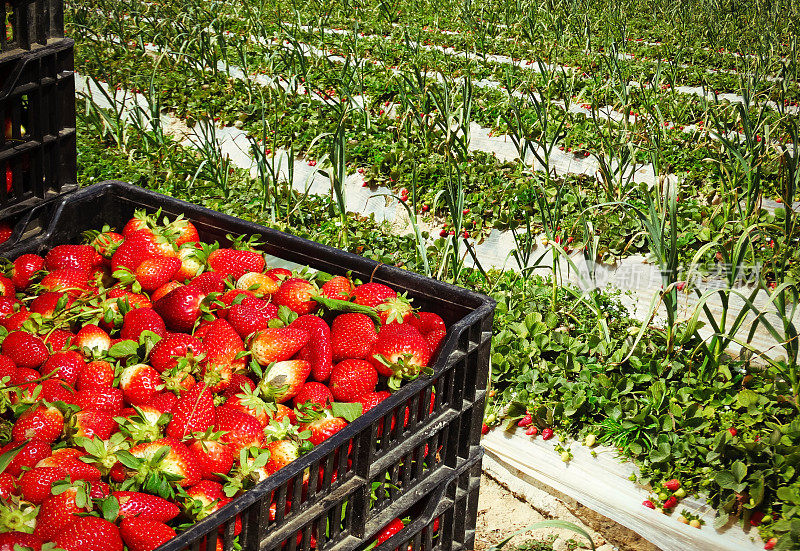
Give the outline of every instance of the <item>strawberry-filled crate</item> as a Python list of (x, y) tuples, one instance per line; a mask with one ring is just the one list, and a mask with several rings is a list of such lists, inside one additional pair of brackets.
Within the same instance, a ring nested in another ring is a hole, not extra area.
[(63, 39), (32, 51), (17, 50), (0, 54), (0, 120), (3, 124), (3, 130), (0, 134), (0, 167), (3, 173), (3, 183), (0, 187), (0, 207), (5, 218), (15, 213), (25, 211), (33, 205), (74, 187), (76, 183), (76, 155), (75, 96), (73, 65), (73, 40)]
[(1, 3), (4, 26), (4, 31), (0, 37), (0, 52), (5, 53), (20, 50), (30, 50), (58, 40), (64, 37), (63, 10), (63, 0), (5, 0)]
[[(364, 549), (380, 542), (387, 549), (398, 547), (380, 537), (387, 526), (400, 519), (409, 549), (471, 549), (482, 452), (479, 444), (490, 362), (491, 326), (495, 302), (485, 296), (120, 182), (107, 182), (63, 194), (13, 214), (13, 236), (2, 247), (0, 255), (12, 261), (19, 293), (35, 283), (38, 304), (19, 299), (4, 300), (6, 334), (33, 332), (48, 347), (44, 355), (82, 354), (79, 374), (46, 382), (33, 379), (68, 373), (39, 365), (3, 415), (14, 427), (11, 441), (1, 452), (41, 435), (19, 426), (21, 417), (15, 407), (29, 403), (22, 416), (47, 425), (44, 413), (56, 408), (65, 425), (30, 467), (54, 466), (52, 457), (75, 454), (70, 460), (97, 467), (102, 479), (87, 487), (54, 482), (44, 501), (94, 491), (95, 499), (78, 498), (93, 520), (62, 519), (57, 524), (63, 535), (37, 528), (41, 509), (28, 509), (28, 529), (68, 549), (84, 544), (84, 533), (105, 529), (113, 531), (111, 550), (121, 535), (129, 549), (149, 549), (156, 540), (161, 551), (182, 549)], [(124, 517), (126, 490), (153, 495), (178, 505), (166, 523), (159, 521), (149, 529), (157, 539), (137, 541), (136, 521)], [(158, 254), (140, 257), (136, 234), (146, 235), (151, 252), (168, 247), (175, 266), (165, 282)], [(107, 409), (116, 424), (91, 435), (96, 419), (84, 419), (85, 410), (116, 401)], [(220, 442), (233, 450), (232, 466), (214, 468), (204, 463)], [(98, 394), (86, 380), (105, 376), (113, 390)], [(60, 246), (88, 242), (95, 246), (87, 257)], [(2, 352), (27, 362), (6, 336)], [(247, 309), (257, 303), (273, 311), (266, 317)], [(167, 326), (152, 333), (150, 311)], [(52, 387), (43, 404), (37, 387)], [(83, 266), (89, 282), (74, 273)], [(409, 314), (407, 298), (418, 314)], [(327, 342), (330, 350), (312, 343)]]

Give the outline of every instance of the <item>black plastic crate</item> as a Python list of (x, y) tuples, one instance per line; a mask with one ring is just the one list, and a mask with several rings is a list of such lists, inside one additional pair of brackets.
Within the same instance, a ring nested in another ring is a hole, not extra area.
[(300, 238), (120, 182), (104, 182), (40, 204), (26, 211), (17, 223), (9, 245), (5, 246), (2, 255), (10, 259), (28, 252), (42, 253), (59, 244), (79, 241), (82, 231), (107, 225), (121, 227), (137, 209), (160, 210), (170, 216), (182, 214), (196, 225), (202, 240), (228, 243), (227, 234), (261, 234), (265, 254), (334, 274), (350, 273), (357, 278), (385, 283), (414, 299), (415, 306), (441, 314), (449, 332), (433, 367), (433, 375), (407, 383), (391, 397), (298, 460), (166, 544), (158, 551), (215, 549), (219, 538), (226, 550), (233, 549), (237, 523), (241, 525), (238, 541), (243, 550), (311, 549), (344, 550), (357, 549), (401, 511), (435, 495), (434, 490), (468, 468), (480, 457), (480, 432), (486, 395), (494, 302), (486, 296)]
[(31, 50), (64, 37), (63, 0), (2, 0), (2, 12), (4, 29), (0, 36), (0, 60), (8, 53), (13, 54), (20, 50)]
[(3, 126), (0, 136), (0, 167), (4, 180), (0, 185), (0, 210), (7, 216), (76, 186), (76, 167), (75, 90), (73, 64), (73, 40), (65, 39), (34, 51), (22, 53), (11, 60), (0, 60), (0, 122)]
[[(397, 516), (405, 521), (405, 527), (393, 537), (373, 549), (377, 551), (458, 551), (474, 549), (475, 529), (476, 525), (481, 471), (482, 450), (477, 450), (472, 459), (433, 488), (424, 496)], [(370, 532), (379, 531), (385, 526), (382, 519), (376, 519), (370, 527)], [(359, 546), (359, 550), (366, 549), (374, 539), (373, 535)], [(398, 502), (399, 509), (406, 503)]]
[(75, 92), (73, 64), (73, 40), (65, 39), (40, 49), (22, 54), (11, 60), (0, 60), (0, 123), (4, 124), (0, 137), (0, 170), (5, 182), (0, 182), (0, 209), (6, 217), (75, 187), (77, 179)]

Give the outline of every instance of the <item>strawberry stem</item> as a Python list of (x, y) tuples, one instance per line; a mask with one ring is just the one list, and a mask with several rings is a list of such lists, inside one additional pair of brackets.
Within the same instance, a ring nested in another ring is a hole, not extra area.
[(360, 313), (369, 316), (375, 324), (376, 329), (380, 329), (381, 321), (379, 314), (374, 308), (367, 306), (344, 300), (334, 299), (321, 296), (316, 296), (312, 299), (326, 310), (341, 313)]

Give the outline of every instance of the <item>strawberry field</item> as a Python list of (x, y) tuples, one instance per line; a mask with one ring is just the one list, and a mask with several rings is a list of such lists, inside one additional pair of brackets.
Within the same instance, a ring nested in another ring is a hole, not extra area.
[[(640, 515), (658, 515), (662, 525), (709, 534), (747, 531), (760, 548), (800, 549), (800, 373), (797, 334), (800, 179), (800, 13), (793, 2), (512, 0), (389, 0), (366, 2), (80, 0), (65, 6), (68, 35), (75, 40), (78, 175), (81, 186), (119, 180), (488, 295), (497, 302), (492, 334), (490, 397), (483, 421), (487, 451), (501, 455), (509, 432), (521, 458), (536, 448), (575, 470), (601, 453), (634, 468), (627, 484), (646, 493)], [(337, 277), (263, 259), (255, 238), (186, 248), (200, 239), (184, 219), (151, 214), (86, 235), (86, 247), (59, 259), (58, 250), (6, 266), (3, 356), (9, 357), (2, 445), (18, 454), (2, 474), (0, 532), (19, 531), (64, 546), (84, 544), (62, 517), (43, 527), (35, 519), (59, 500), (90, 514), (82, 531), (102, 531), (115, 522), (129, 550), (154, 549), (311, 450), (397, 390), (427, 376), (454, 321), (363, 278)], [(164, 471), (160, 461), (194, 447), (221, 448), (231, 461), (193, 473)], [(165, 513), (145, 529), (123, 519), (126, 491), (162, 498)], [(59, 415), (48, 449), (17, 452), (27, 424), (45, 425)], [(333, 333), (331, 363), (323, 374), (308, 335)], [(103, 280), (60, 280), (57, 270), (77, 268), (106, 275)], [(306, 533), (289, 547), (324, 547), (325, 535)], [(378, 508), (394, 494), (381, 480), (370, 502)], [(681, 503), (706, 502), (713, 511), (707, 522)], [(85, 405), (118, 400), (95, 420)], [(105, 431), (91, 440), (80, 427), (103, 421)], [(417, 459), (429, 467), (437, 452), (426, 445)], [(197, 302), (197, 311), (182, 314), (173, 303)], [(165, 251), (166, 259), (149, 258), (139, 246)], [(411, 516), (397, 516), (392, 534), (409, 525)], [(91, 484), (95, 469), (108, 489), (104, 494)], [(97, 386), (112, 388), (105, 397), (87, 396)], [(428, 414), (443, 410), (433, 391)], [(137, 536), (148, 529), (162, 538), (157, 542)], [(62, 376), (47, 378), (58, 357)], [(147, 229), (144, 246), (129, 235)], [(386, 541), (373, 533), (363, 548)], [(439, 538), (439, 519), (425, 533)], [(211, 292), (212, 310), (198, 307)], [(209, 340), (220, 347), (192, 351)], [(235, 527), (223, 539), (237, 545)], [(21, 484), (38, 476), (35, 490)]]

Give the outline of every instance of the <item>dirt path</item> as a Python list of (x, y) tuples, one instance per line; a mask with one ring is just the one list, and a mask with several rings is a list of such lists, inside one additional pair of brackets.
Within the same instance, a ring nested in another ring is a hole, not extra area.
[[(578, 504), (569, 506), (559, 501), (555, 510), (538, 510), (529, 504), (519, 499), (508, 490), (490, 477), (483, 475), (481, 481), (475, 546), (475, 550), (486, 550), (515, 532), (542, 520), (557, 519), (571, 522), (580, 526), (590, 534), (598, 551), (659, 551), (657, 548), (630, 530)], [(546, 528), (527, 532), (514, 538), (504, 549), (509, 550), (532, 540), (551, 542), (552, 551), (564, 551), (589, 548), (584, 538), (568, 530)]]

